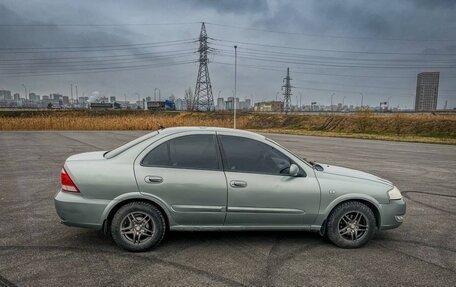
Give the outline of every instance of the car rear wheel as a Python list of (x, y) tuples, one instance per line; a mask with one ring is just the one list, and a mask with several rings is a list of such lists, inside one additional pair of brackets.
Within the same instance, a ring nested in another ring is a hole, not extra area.
[(117, 245), (129, 251), (139, 252), (148, 250), (158, 245), (164, 237), (166, 232), (166, 222), (162, 213), (154, 205), (144, 202), (131, 202), (121, 207), (115, 214), (111, 223), (111, 234), (113, 239)]
[(345, 248), (358, 248), (364, 245), (375, 235), (377, 228), (375, 215), (368, 206), (360, 202), (353, 201), (343, 203), (335, 208), (331, 213), (328, 219), (327, 228), (327, 235), (331, 242), (340, 247)]

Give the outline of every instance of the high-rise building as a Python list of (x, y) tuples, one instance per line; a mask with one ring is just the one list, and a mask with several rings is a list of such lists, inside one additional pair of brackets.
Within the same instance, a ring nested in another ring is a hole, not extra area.
[[(225, 106), (226, 104), (226, 109), (229, 110), (233, 110), (234, 108), (234, 103), (233, 105), (234, 99), (234, 97), (228, 97)], [(236, 105), (236, 109), (239, 109), (239, 99), (237, 96), (235, 100)]]
[(248, 110), (250, 110), (252, 106), (251, 103), (251, 99), (245, 99), (245, 108)]
[(110, 103), (112, 103), (116, 102), (116, 97), (114, 96), (110, 96)]
[(425, 72), (417, 74), (417, 78), (416, 96), (415, 103), (415, 111), (435, 111), (437, 106), (438, 93), (439, 81), (439, 72)]
[(220, 97), (216, 99), (218, 100), (217, 101), (216, 110), (220, 111), (225, 110), (225, 103), (224, 98)]
[(29, 100), (33, 102), (38, 102), (40, 99), (40, 95), (38, 95), (34, 93), (29, 93)]
[(20, 94), (19, 93), (15, 93), (14, 95), (14, 99), (15, 101), (19, 101), (20, 99)]
[(52, 93), (54, 94), (50, 94), (50, 98), (56, 101), (62, 100), (63, 95), (56, 93)]
[(0, 90), (0, 100), (10, 100), (12, 99), (11, 95), (11, 91), (7, 90)]

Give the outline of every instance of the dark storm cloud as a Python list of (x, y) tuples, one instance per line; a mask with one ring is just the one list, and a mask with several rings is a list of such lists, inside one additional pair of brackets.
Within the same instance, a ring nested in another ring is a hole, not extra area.
[(218, 1), (208, 0), (192, 0), (191, 2), (195, 8), (209, 8), (213, 9), (219, 13), (263, 13), (268, 11), (268, 6), (267, 1), (261, 0), (222, 0)]
[[(102, 45), (107, 44), (112, 45), (129, 43), (129, 40), (122, 36), (127, 31), (119, 27), (115, 33), (110, 33), (99, 31), (81, 30), (77, 28), (73, 28), (62, 29), (57, 23), (53, 23), (52, 20), (46, 21), (29, 20), (4, 5), (0, 4), (0, 24), (10, 24), (31, 25), (27, 26), (0, 27), (0, 36), (1, 38), (0, 45), (5, 48), (10, 47), (18, 47), (20, 43), (28, 44), (28, 47), (35, 47), (62, 46), (81, 45), (79, 46), (90, 45)], [(51, 25), (45, 28), (40, 28), (39, 25)], [(82, 11), (81, 16), (89, 12)], [(32, 26), (37, 24), (36, 28)]]
[(434, 10), (435, 9), (452, 9), (456, 8), (456, 1), (452, 0), (408, 0), (411, 2), (418, 8), (430, 9)]
[(266, 29), (275, 30), (284, 30), (299, 31), (303, 29), (306, 30), (315, 30), (319, 28), (312, 22), (307, 19), (304, 13), (295, 7), (294, 7), (289, 3), (281, 3), (274, 12), (270, 16), (266, 15), (256, 20), (252, 23), (252, 27), (261, 27)]
[[(83, 47), (111, 45), (121, 45), (130, 44), (132, 41), (123, 36), (127, 34), (131, 35), (133, 33), (121, 27), (114, 28), (109, 32), (97, 30), (80, 29), (76, 27), (62, 27), (50, 20), (46, 21), (29, 20), (13, 10), (0, 3), (0, 14), (1, 24), (18, 24), (23, 26), (0, 26), (0, 46), (4, 51), (0, 55), (0, 59), (8, 60), (17, 59), (19, 63), (14, 66), (7, 64), (0, 65), (0, 70), (7, 74), (13, 74), (34, 71), (39, 71), (43, 72), (61, 70), (66, 67), (70, 68), (78, 63), (66, 63), (63, 61), (56, 61), (55, 58), (62, 58), (76, 56), (81, 56), (80, 54), (55, 51), (41, 50), (22, 50), (21, 48), (75, 47)], [(104, 51), (98, 54), (98, 52), (88, 53), (82, 53), (82, 57), (87, 56), (94, 56), (101, 55), (105, 56), (114, 55), (117, 51)], [(142, 49), (133, 49), (121, 52), (124, 53), (142, 53)], [(27, 62), (22, 59), (39, 59), (39, 62), (31, 61)], [(39, 51), (39, 53), (23, 53), (27, 51)], [(82, 13), (87, 15), (87, 11), (81, 11)], [(76, 48), (72, 51), (77, 51), (80, 49)]]
[(325, 26), (339, 27), (348, 30), (366, 32), (375, 35), (385, 35), (389, 33), (391, 29), (391, 22), (387, 21), (387, 17), (379, 11), (375, 9), (367, 3), (351, 5), (341, 1), (333, 1), (331, 5), (327, 5), (327, 2), (318, 1), (314, 3), (314, 12), (327, 21), (328, 25)]
[[(88, 0), (65, 2), (55, 0), (25, 1), (3, 0), (0, 6), (0, 24), (55, 24), (47, 27), (0, 27), (0, 48), (21, 47), (94, 46), (140, 43), (196, 38), (200, 29), (200, 22), (205, 21), (209, 37), (225, 40), (305, 48), (301, 50), (255, 46), (258, 51), (275, 50), (281, 58), (286, 53), (304, 54), (307, 58), (318, 63), (322, 61), (320, 57), (329, 57), (328, 64), (343, 62), (357, 64), (357, 58), (370, 65), (455, 65), (455, 56), (436, 56), (436, 54), (455, 54), (456, 36), (456, 1), (396, 0), (373, 1), (355, 0), (311, 0), (301, 1), (279, 0), (227, 1), (192, 0), (149, 1), (145, 0), (131, 1), (112, 0), (100, 2)], [(238, 92), (241, 98), (254, 94), (256, 100), (275, 98), (276, 93), (281, 87), (286, 67), (290, 66), (294, 85), (301, 88), (293, 91), (295, 96), (302, 92), (303, 102), (316, 101), (322, 104), (329, 104), (331, 92), (337, 92), (333, 99), (340, 102), (345, 95), (345, 103), (358, 103), (362, 92), (366, 104), (376, 105), (393, 93), (392, 103), (412, 106), (417, 73), (427, 69), (365, 69), (353, 67), (334, 67), (314, 65), (275, 61), (258, 61), (238, 58)], [(143, 96), (153, 95), (155, 88), (160, 88), (163, 96), (173, 94), (182, 98), (184, 89), (195, 86), (197, 64), (188, 64), (176, 66), (116, 72), (77, 74), (43, 77), (4, 77), (0, 69), (0, 88), (20, 90), (22, 84), (41, 93), (56, 91), (68, 92), (71, 83), (78, 83), (78, 87), (88, 92), (99, 91), (107, 95), (122, 95), (126, 92), (131, 101), (137, 91)], [(221, 42), (211, 41), (212, 46), (225, 51), (211, 56), (210, 71), (214, 95), (229, 96), (234, 85), (231, 44), (217, 47)], [(456, 90), (455, 69), (441, 69), (441, 90)], [(5, 59), (32, 57), (49, 57), (52, 64), (52, 57), (65, 57), (66, 53), (18, 54), (7, 54), (0, 51), (0, 60)], [(158, 23), (162, 25), (125, 25), (101, 27), (67, 27), (65, 23), (87, 24), (96, 23)], [(148, 52), (167, 53), (172, 50), (195, 51), (198, 45), (194, 42), (177, 47), (164, 47), (144, 49)], [(439, 106), (448, 99), (450, 105), (456, 105), (455, 93), (444, 91), (439, 97)], [(318, 49), (364, 51), (367, 54), (324, 53)], [(135, 50), (126, 50), (121, 52), (105, 51), (93, 54), (101, 56), (142, 52)], [(370, 52), (391, 52), (423, 54), (419, 55), (380, 55)], [(271, 70), (246, 68), (245, 66), (271, 65), (277, 67)], [(197, 55), (189, 52), (188, 60), (195, 60)], [(347, 77), (346, 74), (368, 76), (363, 78)], [(239, 53), (245, 53), (243, 44), (239, 44)], [(75, 53), (76, 57), (86, 53)], [(332, 76), (323, 74), (334, 74), (343, 76)], [(225, 62), (224, 66), (215, 62)], [(282, 31), (291, 33), (276, 33)], [(65, 70), (71, 72), (71, 67)]]

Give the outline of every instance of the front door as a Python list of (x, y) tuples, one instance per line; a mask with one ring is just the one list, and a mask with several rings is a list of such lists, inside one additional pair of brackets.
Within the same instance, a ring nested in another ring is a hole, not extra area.
[(296, 163), (285, 154), (269, 144), (248, 138), (223, 134), (219, 136), (224, 157), (225, 172), (228, 185), (228, 196), (227, 217), (224, 225), (239, 226), (307, 226), (313, 223), (318, 213), (320, 200), (320, 189), (312, 170), (306, 174), (301, 165), (299, 175), (295, 177), (289, 175), (289, 168), (292, 163)]
[(176, 224), (181, 225), (203, 226), (224, 225), (227, 195), (227, 188), (225, 176), (221, 166), (219, 150), (217, 146), (215, 132), (201, 132), (201, 134), (180, 134), (164, 138), (147, 149), (139, 156), (135, 165), (135, 171), (140, 192), (158, 199), (166, 204)]

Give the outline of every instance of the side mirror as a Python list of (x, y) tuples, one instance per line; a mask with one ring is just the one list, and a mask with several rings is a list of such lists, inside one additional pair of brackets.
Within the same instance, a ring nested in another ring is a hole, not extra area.
[(289, 175), (293, 177), (296, 177), (298, 175), (299, 171), (299, 167), (295, 164), (291, 164), (291, 165), (289, 169)]

